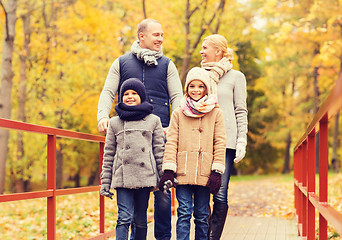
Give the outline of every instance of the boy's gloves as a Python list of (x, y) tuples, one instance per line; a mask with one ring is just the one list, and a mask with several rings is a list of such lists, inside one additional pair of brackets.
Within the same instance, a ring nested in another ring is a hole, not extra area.
[(167, 184), (169, 185), (166, 186), (176, 187), (175, 179), (174, 176), (174, 172), (171, 170), (165, 170), (163, 175), (160, 180), (159, 185), (159, 190), (163, 192), (165, 189), (164, 190), (164, 185), (166, 185), (166, 182), (168, 181), (172, 182)]
[(208, 182), (206, 186), (210, 188), (210, 193), (215, 194), (213, 195), (217, 194), (221, 186), (222, 182), (221, 178), (221, 174), (214, 171), (212, 171), (209, 177), (209, 178)]
[(101, 187), (100, 191), (100, 195), (107, 197), (111, 199), (112, 199), (113, 194), (114, 195), (111, 191), (110, 193), (110, 184), (102, 184)]
[(166, 194), (167, 194), (167, 191), (173, 187), (175, 187), (175, 186), (178, 182), (176, 178), (174, 178), (174, 184), (170, 181), (172, 180), (168, 180), (164, 183), (163, 190), (164, 188), (163, 193)]

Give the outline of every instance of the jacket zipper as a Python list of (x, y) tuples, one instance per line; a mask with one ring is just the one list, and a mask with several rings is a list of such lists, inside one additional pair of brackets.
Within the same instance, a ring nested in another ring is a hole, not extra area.
[(143, 65), (143, 72), (142, 81), (144, 85), (145, 72), (145, 65)]

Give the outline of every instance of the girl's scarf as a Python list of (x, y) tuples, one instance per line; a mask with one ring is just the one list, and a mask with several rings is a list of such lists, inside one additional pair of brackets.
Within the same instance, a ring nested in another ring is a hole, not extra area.
[(138, 40), (134, 42), (131, 47), (131, 51), (135, 56), (136, 54), (137, 59), (144, 62), (146, 65), (150, 66), (154, 66), (158, 65), (157, 59), (161, 57), (162, 57), (163, 53), (162, 51), (162, 47), (161, 47), (159, 52), (144, 48), (141, 48), (139, 44), (139, 40)]
[(203, 116), (207, 113), (211, 111), (216, 105), (217, 103), (217, 99), (216, 95), (212, 94), (207, 95), (197, 101), (195, 101), (188, 96), (187, 97), (187, 94), (182, 98), (180, 106), (182, 111), (186, 116), (191, 117), (198, 118)]
[(135, 121), (143, 119), (143, 118), (152, 113), (153, 107), (151, 104), (145, 101), (145, 102), (142, 103), (138, 105), (132, 106), (127, 105), (121, 102), (116, 105), (115, 108), (116, 111), (120, 119), (128, 121)]
[(209, 94), (217, 94), (217, 85), (219, 82), (221, 77), (227, 72), (232, 69), (233, 66), (231, 62), (225, 57), (223, 57), (219, 62), (215, 62), (201, 63), (202, 68), (206, 69), (206, 70), (210, 71), (210, 80), (211, 78), (210, 84), (210, 88), (208, 91)]

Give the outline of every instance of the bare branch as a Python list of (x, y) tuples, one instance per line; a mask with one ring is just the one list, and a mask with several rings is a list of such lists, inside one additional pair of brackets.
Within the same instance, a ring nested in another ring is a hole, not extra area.
[(190, 12), (188, 15), (188, 18), (192, 18), (191, 17), (196, 11), (200, 9), (200, 6), (204, 3), (206, 3), (207, 5), (208, 0), (202, 0), (202, 2), (200, 3), (191, 11)]
[(142, 0), (142, 7), (145, 20), (147, 17), (146, 8), (146, 4), (145, 0)]

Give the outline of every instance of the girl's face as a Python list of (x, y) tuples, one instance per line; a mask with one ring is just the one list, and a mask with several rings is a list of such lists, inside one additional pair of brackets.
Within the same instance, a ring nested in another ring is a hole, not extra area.
[(125, 103), (126, 105), (133, 106), (138, 105), (142, 102), (141, 101), (140, 97), (136, 91), (129, 89), (130, 90), (126, 90), (123, 95), (123, 103)]
[(197, 101), (201, 99), (201, 98), (207, 94), (207, 89), (205, 85), (204, 85), (202, 81), (198, 80), (194, 80), (189, 83), (187, 93), (190, 97), (192, 99), (195, 101)]
[(206, 41), (205, 40), (202, 44), (202, 49), (200, 52), (200, 53), (202, 57), (202, 63), (214, 62), (218, 62), (219, 61), (223, 58), (223, 54), (222, 51), (217, 48), (212, 46), (212, 44), (211, 44)]

